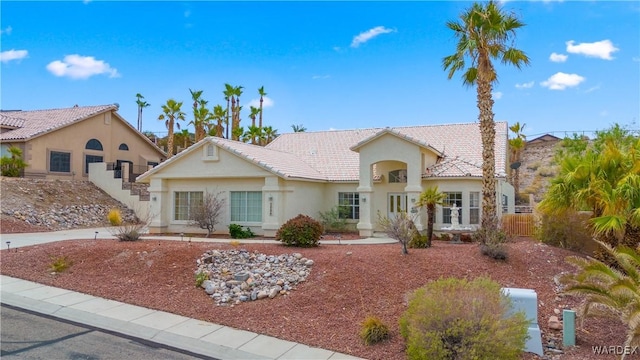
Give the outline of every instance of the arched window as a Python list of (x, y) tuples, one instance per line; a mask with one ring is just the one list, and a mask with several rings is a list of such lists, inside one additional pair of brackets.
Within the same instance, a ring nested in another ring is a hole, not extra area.
[(119, 146), (119, 150), (128, 151), (129, 149), (127, 144), (123, 143), (122, 142)]
[(94, 150), (103, 151), (103, 147), (100, 141), (96, 139), (92, 139), (88, 141), (85, 147), (85, 149), (90, 150)]

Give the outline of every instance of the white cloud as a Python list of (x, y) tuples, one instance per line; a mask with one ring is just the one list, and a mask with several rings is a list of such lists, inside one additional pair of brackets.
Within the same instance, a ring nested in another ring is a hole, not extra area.
[(112, 78), (120, 76), (117, 69), (113, 68), (107, 63), (102, 60), (97, 60), (91, 56), (81, 56), (77, 54), (66, 55), (63, 60), (64, 61), (57, 60), (50, 63), (46, 66), (47, 70), (56, 76), (60, 77), (67, 76), (73, 79), (86, 79), (94, 75), (107, 74)]
[(598, 85), (596, 86), (594, 86), (586, 90), (585, 89), (585, 93), (589, 93), (597, 90), (601, 87)]
[(330, 75), (313, 75), (312, 78), (314, 80), (323, 79), (327, 79), (331, 77)]
[(6, 63), (13, 60), (20, 60), (27, 57), (28, 55), (28, 51), (26, 50), (17, 50), (11, 49), (13, 50), (9, 50), (1, 52), (0, 53), (0, 61), (4, 63)]
[(533, 87), (535, 83), (534, 81), (530, 81), (530, 82), (519, 84), (517, 84), (514, 86), (518, 89), (526, 89), (531, 88)]
[(492, 93), (493, 99), (498, 100), (502, 98), (503, 94), (502, 92), (497, 91)]
[(558, 72), (550, 77), (545, 81), (541, 82), (541, 85), (548, 88), (552, 90), (564, 90), (569, 87), (573, 87), (578, 85), (587, 79), (579, 75), (575, 74), (569, 74)]
[[(263, 109), (266, 108), (273, 107), (275, 103), (272, 99), (266, 96), (263, 96)], [(248, 106), (253, 106), (257, 108), (261, 107), (260, 106), (260, 103), (259, 98), (255, 98), (257, 99), (252, 99), (248, 104)]]
[(570, 53), (580, 54), (584, 55), (588, 57), (596, 57), (602, 59), (608, 60), (612, 60), (614, 58), (610, 55), (614, 52), (620, 50), (614, 46), (610, 40), (604, 40), (596, 42), (590, 43), (580, 43), (574, 46), (574, 42), (575, 41), (571, 40), (565, 43), (567, 46), (566, 51)]
[(563, 54), (559, 54), (554, 52), (550, 55), (549, 59), (550, 61), (555, 62), (560, 62), (558, 63), (564, 62), (567, 60), (568, 56)]
[(13, 27), (9, 26), (8, 27), (4, 29), (0, 29), (0, 34), (5, 34), (10, 35), (12, 32), (12, 28)]
[(396, 32), (396, 30), (392, 29), (385, 28), (384, 26), (378, 26), (361, 33), (353, 38), (351, 45), (352, 48), (357, 48), (361, 44), (365, 43), (370, 40), (382, 34)]

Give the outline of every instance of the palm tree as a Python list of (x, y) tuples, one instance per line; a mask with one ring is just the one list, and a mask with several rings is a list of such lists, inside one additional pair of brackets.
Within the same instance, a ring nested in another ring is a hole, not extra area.
[(515, 137), (508, 140), (511, 151), (511, 156), (513, 167), (512, 166), (513, 174), (512, 181), (514, 188), (516, 197), (519, 196), (519, 171), (520, 167), (521, 155), (523, 150), (526, 145), (526, 136), (522, 132), (526, 124), (519, 125), (521, 124), (517, 122), (508, 128), (513, 132)]
[(263, 126), (263, 116), (262, 118), (263, 110), (263, 104), (264, 98), (267, 94), (264, 90), (264, 86), (261, 86), (258, 90), (260, 97), (260, 103), (259, 110), (260, 108), (259, 117), (259, 125), (258, 125), (261, 129)]
[[(226, 111), (226, 118), (225, 122), (226, 128), (226, 134), (225, 138), (229, 139), (230, 125), (231, 124), (230, 119), (230, 110), (231, 112), (230, 102), (233, 97), (234, 91), (234, 87), (227, 83), (224, 84), (225, 88), (224, 92), (223, 93), (227, 102)], [(235, 106), (235, 102), (234, 100), (234, 104)]]
[[(245, 132), (243, 127), (238, 127), (232, 130), (232, 139), (237, 140), (242, 140), (240, 139), (244, 137)], [(245, 140), (243, 139), (242, 139), (243, 141)], [(247, 140), (248, 142), (248, 139)]]
[(611, 258), (615, 260), (615, 268), (595, 259), (574, 256), (567, 258), (568, 262), (574, 265), (580, 271), (576, 274), (568, 274), (561, 277), (561, 282), (566, 285), (565, 292), (576, 294), (586, 295), (585, 301), (580, 311), (584, 317), (591, 315), (605, 315), (619, 318), (627, 327), (627, 336), (624, 346), (640, 346), (640, 298), (640, 253), (635, 249), (625, 246), (621, 246), (616, 249), (605, 243), (597, 241)]
[(193, 108), (194, 120), (189, 123), (194, 125), (195, 133), (195, 143), (203, 138), (204, 138), (205, 133), (204, 129), (205, 117), (208, 112), (206, 108), (207, 101), (201, 99), (203, 91), (201, 90), (193, 90), (189, 89), (193, 102)]
[[(257, 115), (259, 114), (261, 110), (260, 109), (253, 106), (250, 106), (250, 114), (249, 116), (252, 121), (252, 123), (249, 128), (250, 132), (252, 128), (256, 127), (256, 120)], [(252, 136), (251, 141), (252, 144), (256, 144), (256, 138)], [(260, 127), (257, 127), (257, 128), (261, 130), (262, 129), (261, 125)]]
[(173, 157), (174, 152), (173, 145), (174, 125), (180, 129), (180, 125), (178, 121), (180, 120), (185, 121), (185, 113), (181, 111), (182, 102), (178, 102), (173, 99), (169, 99), (166, 104), (162, 105), (163, 114), (159, 115), (158, 120), (165, 121), (165, 125), (168, 131), (167, 140), (167, 158)]
[(301, 124), (299, 125), (292, 124), (294, 125), (291, 125), (293, 132), (304, 132), (308, 129)]
[[(445, 24), (449, 29), (453, 30), (458, 40), (455, 53), (444, 58), (442, 63), (445, 70), (449, 70), (448, 75), (449, 80), (459, 70), (465, 70), (462, 77), (464, 85), (469, 86), (476, 85), (477, 91), (477, 104), (479, 111), (479, 123), (482, 140), (483, 169), (482, 194), (482, 226), (489, 235), (497, 232), (497, 219), (495, 181), (495, 155), (494, 151), (495, 133), (492, 92), (492, 85), (497, 79), (497, 74), (491, 60), (498, 60), (504, 64), (512, 65), (519, 68), (530, 63), (529, 58), (523, 51), (509, 46), (512, 42), (517, 30), (525, 25), (514, 15), (503, 12), (495, 1), (491, 0), (487, 4), (475, 3), (467, 10), (460, 15), (460, 22), (449, 21)], [(469, 67), (465, 69), (466, 65), (465, 61), (467, 57), (470, 61)]]
[(249, 126), (246, 132), (244, 132), (242, 141), (247, 142), (251, 141), (251, 144), (261, 144), (263, 143), (265, 139), (265, 135), (264, 134), (263, 129), (260, 128), (256, 126), (250, 125), (252, 126)]
[(241, 123), (240, 115), (242, 108), (240, 105), (240, 97), (243, 91), (242, 92), (243, 86), (233, 87), (233, 95), (231, 99), (232, 109), (232, 140), (239, 140), (239, 136), (234, 138), (233, 136), (234, 130), (240, 127), (240, 121)]
[(264, 127), (263, 131), (265, 138), (264, 145), (266, 145), (273, 141), (279, 134), (277, 133), (277, 129), (273, 129), (272, 126), (268, 126)]
[[(214, 120), (217, 122), (215, 130), (215, 136), (219, 137), (223, 137), (223, 133), (224, 129), (223, 125), (225, 117), (225, 110), (221, 105), (218, 105), (214, 106), (213, 111), (212, 120)], [(211, 129), (209, 129), (209, 133), (211, 133)]]
[(430, 187), (421, 193), (418, 201), (416, 205), (422, 207), (426, 207), (427, 211), (427, 247), (431, 247), (432, 242), (433, 230), (435, 219), (435, 215), (436, 205), (441, 205), (446, 197), (446, 194), (439, 191), (437, 186), (433, 187)]
[(189, 145), (191, 136), (188, 129), (182, 129), (180, 133), (177, 134), (178, 136), (179, 134), (182, 139), (183, 143), (183, 149), (186, 149)]
[(143, 108), (150, 106), (150, 104), (145, 101), (143, 101), (144, 97), (139, 93), (137, 93), (136, 96), (137, 99), (136, 102), (138, 106), (138, 115), (137, 130), (141, 132), (142, 126), (142, 116)]

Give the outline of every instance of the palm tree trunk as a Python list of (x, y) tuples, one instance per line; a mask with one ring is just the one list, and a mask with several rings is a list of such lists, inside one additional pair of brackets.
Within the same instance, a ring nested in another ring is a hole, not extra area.
[(482, 185), (482, 227), (491, 232), (497, 230), (496, 190), (495, 181), (495, 131), (494, 114), (492, 111), (493, 102), (491, 94), (492, 88), (491, 82), (478, 70), (477, 89), (477, 105), (479, 109), (479, 121), (482, 143), (482, 153), (483, 159), (482, 170), (483, 174)]
[(174, 120), (170, 119), (168, 126), (168, 130), (167, 147), (168, 147), (167, 152), (167, 158), (171, 158), (173, 155), (173, 147), (174, 141), (173, 137), (174, 133), (173, 130), (174, 124)]
[(435, 212), (435, 206), (428, 206), (427, 209), (427, 218), (428, 216), (427, 223), (427, 247), (431, 247), (432, 245), (432, 240), (434, 224)]

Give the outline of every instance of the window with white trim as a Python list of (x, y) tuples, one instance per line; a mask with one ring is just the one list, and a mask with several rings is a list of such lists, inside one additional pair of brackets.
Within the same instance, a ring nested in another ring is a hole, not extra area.
[(195, 206), (201, 206), (203, 202), (203, 192), (199, 191), (191, 192), (186, 191), (182, 192), (174, 192), (174, 220), (180, 220), (185, 221), (189, 220), (190, 214), (191, 209)]
[(341, 218), (348, 219), (359, 219), (359, 193), (355, 192), (339, 192), (338, 194), (339, 214)]
[(232, 191), (230, 194), (230, 206), (231, 222), (262, 222), (262, 191)]
[(479, 224), (480, 222), (480, 192), (470, 192), (469, 195), (469, 200), (470, 224)]
[(400, 169), (398, 170), (390, 171), (389, 174), (389, 183), (407, 183), (407, 170), (405, 169)]
[(443, 200), (442, 211), (443, 209), (442, 215), (443, 215), (442, 219), (442, 223), (447, 224), (451, 224), (451, 208), (455, 203), (459, 210), (459, 219), (462, 219), (462, 192), (443, 192), (445, 195), (445, 199)]

